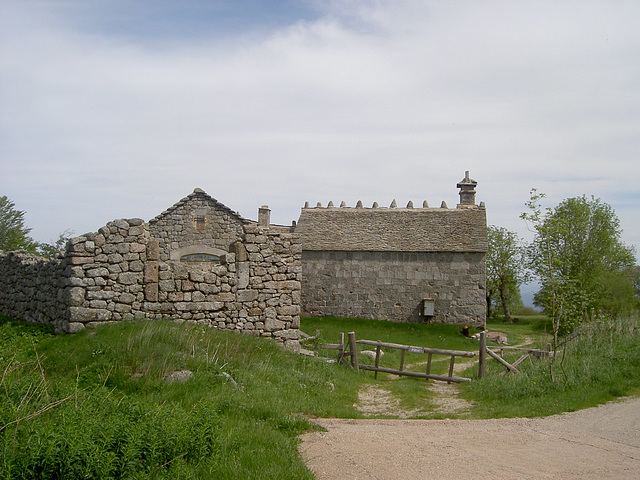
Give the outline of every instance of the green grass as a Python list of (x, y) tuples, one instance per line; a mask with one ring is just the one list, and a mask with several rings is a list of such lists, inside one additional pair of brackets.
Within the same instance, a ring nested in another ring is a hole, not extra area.
[[(477, 359), (472, 366), (458, 375), (474, 380), (460, 385), (461, 396), (474, 404), (464, 418), (526, 417), (543, 416), (595, 406), (618, 397), (640, 393), (640, 322), (635, 318), (595, 324), (590, 333), (569, 344), (564, 362), (560, 356), (554, 365), (554, 380), (550, 375), (549, 362), (525, 362), (518, 367), (522, 374), (498, 376), (505, 369), (497, 362), (488, 358), (486, 378), (477, 379)], [(460, 326), (436, 324), (405, 324), (366, 320), (328, 318), (302, 319), (302, 329), (310, 335), (320, 330), (320, 342), (337, 343), (340, 332), (355, 331), (357, 339), (375, 340), (435, 348), (477, 351), (478, 342), (461, 336)], [(390, 391), (402, 399), (401, 406), (409, 410), (418, 409), (420, 418), (437, 418), (441, 416), (429, 410), (432, 394), (426, 387), (426, 380), (379, 373), (377, 380), (373, 380), (373, 372), (364, 372), (368, 382)], [(549, 319), (542, 315), (519, 315), (517, 323), (505, 323), (503, 318), (488, 319), (487, 326), (488, 330), (506, 334), (510, 345), (525, 344), (529, 347), (544, 349), (551, 340)], [(405, 363), (412, 371), (424, 371), (425, 354), (406, 354)], [(381, 366), (398, 368), (400, 360), (399, 351), (384, 349)], [(441, 374), (447, 372), (449, 357), (433, 356), (432, 373)], [(504, 359), (513, 362), (522, 354), (505, 353)], [(320, 351), (328, 356), (335, 356), (335, 351)], [(365, 357), (360, 356), (362, 362), (373, 363)], [(359, 351), (373, 347), (358, 346)], [(495, 348), (500, 346), (488, 344)]]
[(347, 333), (352, 331), (356, 333), (356, 338), (419, 346), (425, 346), (461, 350), (469, 350), (476, 347), (461, 334), (461, 326), (456, 325), (414, 323), (400, 323), (361, 319), (348, 319), (333, 317), (324, 317), (320, 318), (302, 318), (301, 329), (309, 335), (314, 335), (316, 330), (320, 330), (321, 341), (325, 343), (337, 343), (341, 331)]
[[(461, 332), (461, 326), (455, 325), (407, 323), (398, 323), (383, 321), (356, 319), (345, 319), (333, 317), (303, 318), (301, 322), (301, 330), (310, 335), (315, 335), (316, 330), (320, 332), (318, 344), (335, 344), (339, 342), (341, 332), (345, 333), (354, 332), (357, 340), (369, 340), (423, 347), (428, 347), (454, 350), (473, 351), (478, 349), (478, 342), (464, 337)], [(400, 350), (383, 348), (384, 354), (381, 359), (380, 366), (391, 368), (398, 368), (400, 364)], [(426, 362), (427, 355), (406, 352), (405, 357), (405, 366)], [(443, 362), (448, 362), (449, 357), (433, 357), (433, 373), (439, 374), (444, 372), (446, 368)], [(319, 354), (328, 357), (335, 357), (337, 352), (320, 348)], [(375, 350), (376, 346), (358, 345), (358, 350)], [(365, 356), (360, 355), (359, 360), (363, 363), (373, 364), (373, 361)], [(379, 373), (378, 378), (388, 375)]]
[[(519, 368), (520, 374), (497, 375), (505, 369), (492, 360), (488, 364), (488, 375), (484, 378), (461, 386), (462, 396), (474, 402), (473, 417), (478, 418), (521, 417), (543, 416), (595, 406), (625, 395), (637, 395), (640, 391), (640, 340), (638, 319), (634, 317), (597, 323), (587, 326), (584, 334), (566, 345), (564, 355), (558, 354), (553, 364), (551, 359), (535, 362), (524, 362)], [(513, 362), (520, 355), (512, 354), (504, 358)]]
[(528, 343), (534, 348), (542, 348), (551, 341), (551, 335), (552, 329), (550, 320), (546, 316), (539, 314), (523, 315), (514, 316), (516, 320), (512, 323), (505, 323), (504, 318), (497, 316), (487, 320), (487, 330), (492, 331), (508, 334), (509, 345), (518, 345)]
[[(360, 378), (352, 371), (288, 352), (271, 341), (187, 324), (180, 325), (170, 322), (124, 322), (69, 336), (57, 336), (28, 324), (6, 321), (0, 325), (1, 364), (0, 409), (0, 478), (153, 478), (298, 479), (313, 478), (297, 454), (298, 434), (313, 428), (306, 415), (349, 417), (359, 416), (353, 408)], [(184, 383), (168, 384), (163, 378), (167, 373), (188, 369), (194, 376)]]
[[(423, 347), (467, 351), (478, 351), (478, 341), (464, 336), (460, 325), (405, 323), (359, 319), (347, 319), (331, 317), (321, 318), (302, 318), (301, 328), (306, 334), (314, 335), (319, 332), (317, 344), (338, 343), (341, 333), (354, 332), (357, 340), (363, 339)], [(391, 392), (398, 398), (402, 409), (414, 412), (414, 418), (441, 418), (440, 414), (434, 413), (431, 401), (433, 394), (429, 388), (429, 381), (421, 379), (378, 372), (376, 379), (372, 371), (362, 371), (361, 375), (368, 384), (374, 384), (383, 389)], [(427, 354), (405, 352), (404, 370), (426, 373)], [(396, 349), (382, 348), (383, 354), (379, 366), (396, 369), (400, 367), (401, 351)], [(430, 373), (442, 375), (448, 373), (450, 356), (433, 355)], [(336, 358), (337, 351), (319, 348), (317, 353), (328, 358)], [(373, 365), (375, 361), (359, 353), (359, 363)], [(358, 351), (368, 350), (375, 351), (376, 346), (358, 345)], [(458, 362), (469, 360), (458, 357)], [(381, 414), (376, 417), (389, 417)], [(478, 330), (472, 329), (472, 334)]]
[[(401, 399), (402, 409), (417, 409), (421, 418), (442, 417), (432, 409), (428, 380), (389, 375), (360, 372), (289, 352), (269, 340), (223, 332), (195, 325), (160, 321), (123, 322), (66, 336), (55, 336), (48, 327), (0, 319), (0, 479), (146, 478), (313, 479), (297, 452), (299, 434), (314, 428), (309, 416), (356, 418), (363, 416), (354, 408), (359, 388), (374, 383)], [(626, 394), (640, 394), (640, 324), (637, 319), (595, 324), (590, 332), (568, 346), (566, 359), (554, 365), (555, 382), (550, 379), (548, 363), (522, 363), (520, 375), (497, 376), (503, 367), (489, 360), (487, 378), (477, 380), (477, 365), (459, 375), (476, 379), (461, 386), (461, 395), (475, 403), (468, 418), (547, 415), (592, 406)], [(475, 351), (478, 342), (461, 336), (459, 325), (409, 324), (329, 318), (315, 319), (302, 319), (302, 330), (310, 334), (320, 331), (320, 342), (336, 343), (340, 332), (355, 332), (357, 338), (436, 348)], [(512, 344), (532, 341), (534, 346), (543, 346), (548, 339), (548, 320), (539, 316), (521, 316), (517, 324), (507, 324), (498, 319), (489, 321), (489, 329), (504, 332)], [(423, 372), (425, 354), (407, 354), (404, 367)], [(187, 369), (194, 375), (184, 383), (166, 383), (166, 374)], [(400, 353), (388, 349), (382, 365), (398, 368)], [(433, 373), (446, 372), (449, 358), (434, 356)]]

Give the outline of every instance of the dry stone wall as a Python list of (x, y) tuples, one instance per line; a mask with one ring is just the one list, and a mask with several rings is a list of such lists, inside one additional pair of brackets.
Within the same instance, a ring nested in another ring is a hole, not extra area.
[(86, 325), (145, 317), (144, 279), (143, 275), (148, 258), (147, 251), (150, 241), (147, 228), (142, 219), (120, 219), (109, 223), (96, 233), (90, 233), (70, 240), (67, 252), (70, 268), (69, 312), (68, 317), (70, 332), (78, 331)]
[(69, 282), (66, 273), (65, 262), (61, 259), (47, 259), (23, 252), (9, 252), (5, 254), (0, 251), (0, 313), (8, 316), (33, 322), (53, 324), (55, 329), (62, 330), (66, 324)]
[(151, 236), (148, 225), (141, 219), (121, 219), (109, 223), (97, 232), (85, 234), (69, 241), (65, 255), (53, 261), (16, 253), (0, 255), (0, 272), (2, 276), (1, 313), (18, 318), (52, 324), (58, 330), (76, 332), (90, 326), (136, 318), (167, 318), (197, 322), (218, 328), (273, 338), (295, 349), (300, 336), (301, 266), (301, 248), (296, 235), (263, 229), (255, 225), (244, 225), (241, 236), (230, 246), (232, 251), (222, 256), (219, 262), (183, 262), (160, 258), (160, 242)]
[(294, 234), (273, 232), (253, 225), (243, 227), (242, 241), (236, 241), (231, 247), (232, 251), (223, 257), (220, 264), (209, 262), (199, 262), (159, 261), (156, 268), (152, 266), (145, 273), (147, 300), (146, 304), (147, 316), (151, 318), (167, 317), (194, 321), (223, 329), (239, 330), (247, 334), (274, 337), (289, 346), (295, 346), (299, 340), (301, 288), (301, 248)]

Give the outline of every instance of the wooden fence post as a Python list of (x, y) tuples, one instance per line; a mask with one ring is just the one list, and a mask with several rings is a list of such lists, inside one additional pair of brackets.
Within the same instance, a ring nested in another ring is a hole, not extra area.
[(345, 341), (345, 335), (342, 331), (340, 334), (340, 338), (338, 346), (338, 364), (343, 363), (347, 363), (346, 359), (345, 358), (346, 350), (347, 352)]
[(348, 339), (350, 347), (351, 353), (352, 364), (356, 372), (358, 372), (359, 368), (357, 348), (356, 340), (355, 336), (355, 332), (348, 332)]
[(486, 336), (486, 331), (480, 332), (479, 347), (479, 369), (478, 374), (479, 378), (483, 378), (486, 373), (485, 369), (486, 363), (486, 353), (487, 349)]

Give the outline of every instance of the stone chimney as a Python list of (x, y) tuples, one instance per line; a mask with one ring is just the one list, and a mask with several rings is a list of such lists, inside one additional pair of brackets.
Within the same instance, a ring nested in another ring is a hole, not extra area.
[(477, 182), (469, 177), (469, 171), (465, 171), (465, 177), (457, 184), (457, 188), (460, 188), (460, 203), (457, 207), (462, 208), (475, 207), (475, 193), (476, 195), (475, 189)]
[(269, 227), (270, 223), (270, 212), (271, 212), (268, 206), (264, 205), (258, 209), (258, 225), (262, 227)]

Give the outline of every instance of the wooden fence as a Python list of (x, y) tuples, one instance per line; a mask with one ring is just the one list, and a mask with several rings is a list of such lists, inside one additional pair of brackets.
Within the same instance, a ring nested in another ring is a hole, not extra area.
[[(479, 357), (478, 368), (478, 374), (479, 378), (486, 376), (486, 365), (487, 357), (493, 358), (506, 368), (500, 375), (510, 373), (519, 373), (518, 366), (527, 359), (536, 360), (553, 354), (548, 344), (547, 350), (505, 346), (487, 348), (486, 332), (480, 332), (480, 339), (479, 352), (460, 351), (422, 347), (368, 340), (356, 340), (354, 332), (349, 332), (346, 337), (344, 333), (340, 333), (340, 341), (336, 344), (322, 344), (318, 347), (337, 351), (337, 362), (352, 366), (356, 371), (363, 370), (374, 371), (377, 379), (377, 372), (381, 372), (406, 376), (460, 383), (470, 381), (472, 379), (453, 375), (456, 357)], [(427, 354), (426, 373), (405, 370), (405, 355), (407, 353)], [(397, 369), (380, 366), (381, 348), (401, 350), (400, 365)], [(431, 373), (432, 359), (433, 355), (450, 356), (448, 375), (439, 375)], [(358, 361), (357, 344), (376, 347), (374, 365), (363, 364)], [(503, 358), (505, 352), (522, 352), (521, 356), (511, 364)], [(319, 335), (318, 331), (315, 337), (308, 337), (316, 340)], [(324, 359), (330, 361), (336, 361), (332, 359)]]
[[(516, 347), (502, 346), (491, 349), (487, 347), (486, 336), (486, 332), (480, 332), (479, 363), (478, 377), (483, 378), (486, 374), (486, 361), (487, 355), (496, 360), (506, 368), (500, 375), (504, 375), (510, 372), (519, 373), (517, 368), (521, 363), (527, 359), (539, 359), (553, 354), (549, 344), (546, 350), (535, 349)], [(514, 352), (521, 352), (523, 353), (515, 362), (510, 363), (503, 359), (503, 355), (505, 351)]]
[[(338, 362), (350, 363), (356, 371), (361, 370), (374, 371), (377, 379), (377, 372), (391, 373), (391, 374), (438, 380), (457, 383), (470, 381), (471, 379), (453, 375), (456, 357), (473, 357), (477, 354), (473, 352), (430, 348), (367, 340), (355, 340), (355, 332), (349, 332), (346, 343), (343, 332), (339, 344), (323, 344), (323, 348), (338, 350)], [(405, 355), (407, 353), (427, 354), (426, 373), (404, 370)], [(384, 348), (401, 350), (400, 364), (398, 369), (394, 369), (380, 366), (381, 350)], [(432, 359), (433, 355), (439, 355), (450, 356), (448, 375), (439, 375), (431, 373)], [(361, 364), (358, 359), (357, 344), (373, 346), (377, 348), (373, 365)]]

